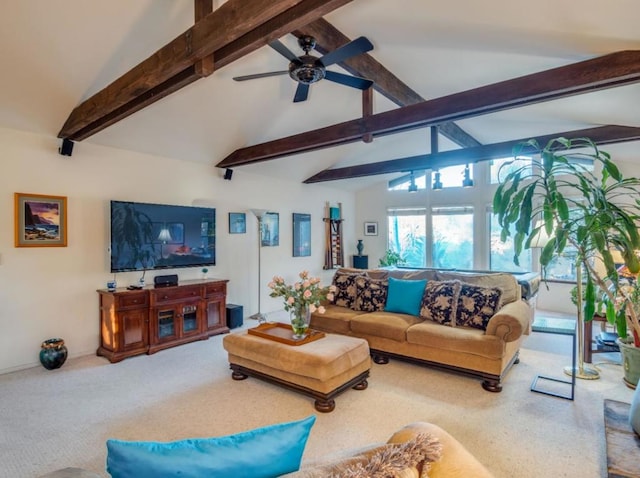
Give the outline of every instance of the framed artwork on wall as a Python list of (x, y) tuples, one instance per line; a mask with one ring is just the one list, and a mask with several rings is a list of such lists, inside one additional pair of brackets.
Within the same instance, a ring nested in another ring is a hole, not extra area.
[(14, 193), (15, 207), (15, 247), (67, 247), (67, 198), (63, 196), (56, 196), (20, 193)]
[(293, 213), (293, 257), (302, 257), (311, 255), (311, 215), (307, 214)]
[(262, 226), (261, 245), (264, 247), (279, 246), (279, 214), (272, 212), (268, 212), (264, 214), (262, 221)]
[(378, 223), (376, 222), (365, 222), (364, 225), (364, 235), (369, 236), (377, 236), (378, 234)]
[(239, 213), (229, 212), (229, 234), (246, 234), (246, 213)]

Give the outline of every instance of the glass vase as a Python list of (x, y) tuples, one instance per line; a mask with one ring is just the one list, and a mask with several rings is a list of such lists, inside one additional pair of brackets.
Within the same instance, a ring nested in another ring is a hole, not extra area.
[(293, 338), (297, 340), (302, 339), (306, 337), (306, 333), (309, 327), (311, 314), (308, 307), (304, 306), (305, 307), (295, 308), (291, 309), (290, 313), (290, 317), (293, 334)]

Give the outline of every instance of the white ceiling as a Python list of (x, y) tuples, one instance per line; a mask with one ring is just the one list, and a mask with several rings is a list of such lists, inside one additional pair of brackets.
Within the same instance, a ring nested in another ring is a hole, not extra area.
[[(429, 2), (425, 0), (355, 0), (325, 18), (351, 39), (364, 35), (375, 45), (371, 55), (422, 96), (429, 99), (626, 49), (640, 49), (640, 2), (636, 0), (539, 0), (535, 2), (515, 0)], [(0, 78), (0, 126), (56, 136), (72, 109), (193, 25), (193, 0), (112, 0), (105, 2), (78, 0), (4, 0), (0, 22), (0, 58), (4, 67)], [(286, 69), (287, 60), (267, 46), (252, 53), (85, 140), (97, 144), (214, 165), (237, 149), (361, 116), (361, 92), (326, 80), (312, 86), (307, 102), (292, 104), (296, 84), (287, 75), (235, 83), (234, 76)], [(640, 85), (632, 85), (497, 113), (459, 122), (460, 126), (483, 144), (607, 124), (615, 124), (640, 127)], [(387, 160), (429, 152), (429, 131), (421, 130), (376, 139), (372, 144), (358, 143), (241, 167), (243, 171), (269, 176), (285, 176), (301, 181), (326, 168)], [(640, 161), (637, 142), (606, 147), (616, 160)], [(340, 188), (357, 189), (390, 177), (384, 176), (326, 183)], [(397, 107), (376, 93), (375, 113)], [(299, 52), (295, 38), (289, 35), (281, 40), (294, 52)], [(73, 155), (82, 156), (82, 143), (77, 143)], [(441, 141), (440, 150), (453, 147), (449, 142)], [(223, 2), (214, 0), (214, 9)]]

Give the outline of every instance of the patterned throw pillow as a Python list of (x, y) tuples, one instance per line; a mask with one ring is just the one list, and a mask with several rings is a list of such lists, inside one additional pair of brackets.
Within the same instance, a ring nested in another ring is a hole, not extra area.
[(460, 291), (461, 285), (460, 281), (456, 280), (450, 281), (429, 281), (426, 286), (420, 310), (420, 316), (422, 319), (435, 321), (443, 325), (455, 326), (456, 308)]
[(333, 284), (336, 288), (336, 291), (334, 295), (334, 303), (335, 305), (352, 309), (354, 308), (357, 295), (357, 290), (355, 280), (357, 277), (361, 277), (365, 274), (359, 273), (354, 273), (336, 272), (333, 278)]
[(501, 305), (502, 290), (498, 288), (489, 288), (463, 283), (462, 282), (457, 306), (456, 319), (456, 325), (465, 326), (486, 330), (489, 321)]
[(384, 310), (387, 298), (388, 290), (388, 279), (374, 279), (364, 276), (359, 276), (355, 280), (357, 291), (357, 295), (355, 303), (355, 310), (359, 311), (372, 312), (380, 311)]

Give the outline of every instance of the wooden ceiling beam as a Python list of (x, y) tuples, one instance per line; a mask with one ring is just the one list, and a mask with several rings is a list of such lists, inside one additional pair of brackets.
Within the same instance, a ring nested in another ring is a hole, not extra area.
[(214, 55), (214, 70), (222, 67), (277, 38), (317, 19), (353, 0), (229, 0), (213, 12), (205, 16), (192, 27), (106, 87), (74, 108), (57, 137), (80, 141), (206, 75), (207, 71), (195, 66), (202, 58)]
[[(515, 140), (469, 148), (452, 150), (385, 161), (340, 168), (325, 170), (307, 179), (303, 183), (314, 183), (371, 176), (375, 175), (431, 169), (432, 170), (449, 166), (458, 165), (508, 157), (512, 156), (516, 147), (532, 138), (524, 138)], [(640, 140), (640, 128), (621, 126), (603, 126), (535, 137), (538, 143), (543, 146), (549, 141), (560, 136), (570, 139), (588, 137), (599, 145), (603, 145)], [(523, 148), (522, 153), (533, 152), (531, 148)]]
[[(405, 106), (425, 101), (425, 99), (403, 82), (369, 54), (365, 53), (348, 59), (337, 64), (351, 74), (369, 79), (375, 82), (372, 88), (399, 106)], [(292, 33), (298, 37), (309, 35), (313, 36), (317, 42), (315, 49), (324, 55), (347, 43), (351, 40), (325, 19), (320, 18)], [(450, 140), (463, 147), (477, 146), (482, 144), (453, 122), (440, 125), (440, 132)]]
[(237, 150), (218, 163), (218, 167), (226, 168), (270, 160), (289, 155), (298, 154), (359, 141), (367, 132), (377, 136), (392, 134), (430, 126), (565, 97), (633, 83), (640, 81), (640, 50), (617, 52), (592, 59), (492, 84), (439, 98), (318, 129)]

